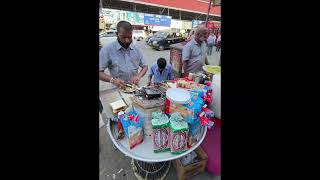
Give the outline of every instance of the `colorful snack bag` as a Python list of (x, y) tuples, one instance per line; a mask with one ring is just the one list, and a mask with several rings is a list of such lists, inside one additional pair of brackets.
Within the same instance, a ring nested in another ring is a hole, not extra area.
[(124, 138), (125, 136), (124, 130), (122, 124), (120, 120), (120, 116), (124, 114), (124, 112), (122, 111), (120, 111), (117, 116), (116, 116), (113, 118), (114, 119), (112, 120), (117, 122), (117, 140), (120, 140)]
[(155, 153), (169, 151), (170, 149), (169, 143), (170, 131), (170, 124), (169, 119), (165, 114), (159, 113), (157, 114), (152, 114), (152, 115), (154, 119), (151, 120), (153, 132), (152, 135), (153, 145), (154, 151)]
[(204, 105), (204, 101), (203, 100), (198, 94), (199, 93), (191, 93), (191, 102), (187, 103), (189, 104), (184, 105), (191, 113), (188, 114), (188, 116), (184, 117), (189, 124), (192, 124), (199, 119), (198, 116), (200, 112), (201, 114), (202, 106)]
[(193, 122), (195, 123), (189, 124), (189, 130), (191, 135), (195, 135), (201, 128), (200, 120), (198, 119), (195, 121)]
[(208, 108), (207, 109), (207, 104), (205, 104), (202, 108), (202, 109), (205, 113), (206, 116), (210, 119), (214, 117), (214, 112)]
[(133, 110), (132, 110), (126, 114), (123, 114), (119, 115), (119, 118), (122, 125), (125, 133), (128, 138), (128, 141), (130, 149), (134, 148), (137, 145), (143, 142), (143, 120), (142, 118), (137, 111)]
[(212, 121), (207, 117), (205, 112), (203, 110), (199, 115), (200, 122), (201, 126), (206, 126), (210, 129), (214, 124), (214, 122)]
[(170, 149), (172, 154), (178, 154), (182, 153), (188, 149), (187, 145), (188, 141), (188, 126), (187, 122), (185, 122), (179, 113), (173, 113), (170, 118), (170, 130), (171, 128), (170, 135)]
[(164, 116), (168, 117), (162, 112), (152, 112), (152, 119), (160, 119), (160, 117)]
[(134, 148), (137, 145), (142, 143), (143, 141), (143, 134), (142, 127), (135, 128), (137, 127), (134, 126), (129, 126), (128, 133), (129, 133), (128, 140), (129, 145), (130, 149)]
[(178, 121), (182, 121), (184, 119), (181, 115), (181, 114), (177, 112), (173, 112), (175, 113), (172, 113), (170, 117), (170, 122), (171, 120)]

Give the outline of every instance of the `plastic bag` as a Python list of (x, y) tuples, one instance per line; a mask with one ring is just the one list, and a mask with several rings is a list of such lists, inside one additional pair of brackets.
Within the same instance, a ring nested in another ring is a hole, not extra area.
[(204, 105), (204, 101), (203, 100), (199, 95), (198, 93), (191, 93), (191, 102), (185, 105), (184, 106), (192, 112), (185, 118), (186, 120), (189, 124), (193, 124), (199, 119), (198, 116), (200, 112), (201, 114), (202, 106)]
[(189, 124), (189, 130), (191, 135), (195, 135), (196, 133), (200, 131), (201, 128), (200, 119), (198, 119), (195, 121), (193, 122), (195, 123)]

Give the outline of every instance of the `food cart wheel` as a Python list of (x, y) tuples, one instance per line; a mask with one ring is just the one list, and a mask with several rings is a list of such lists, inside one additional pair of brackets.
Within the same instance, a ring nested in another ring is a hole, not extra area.
[(153, 163), (149, 163), (132, 159), (131, 162), (132, 167), (135, 175), (139, 180), (163, 180), (167, 175), (171, 166), (171, 161), (161, 162)]

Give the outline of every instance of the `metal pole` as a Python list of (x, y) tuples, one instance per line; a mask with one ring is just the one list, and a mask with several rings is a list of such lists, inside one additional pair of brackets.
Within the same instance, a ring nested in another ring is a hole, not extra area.
[(102, 0), (100, 0), (99, 3), (100, 3), (100, 7), (99, 10), (102, 15), (102, 8), (103, 8), (102, 4)]
[(169, 15), (169, 7), (168, 9), (168, 17)]
[(206, 28), (208, 23), (208, 18), (211, 7), (212, 1), (214, 0), (210, 0), (209, 7), (208, 6), (208, 11), (206, 19)]
[(162, 15), (165, 9), (164, 7), (161, 11), (159, 9), (160, 15)]

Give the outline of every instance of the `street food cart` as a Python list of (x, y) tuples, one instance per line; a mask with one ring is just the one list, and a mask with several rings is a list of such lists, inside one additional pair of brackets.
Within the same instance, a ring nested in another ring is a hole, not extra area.
[(136, 176), (140, 178), (152, 179), (153, 178), (164, 178), (167, 174), (169, 170), (171, 165), (170, 161), (180, 158), (188, 154), (193, 151), (198, 147), (199, 147), (205, 137), (207, 131), (206, 127), (201, 127), (201, 138), (199, 142), (189, 149), (183, 153), (176, 155), (169, 152), (154, 153), (153, 149), (152, 138), (145, 136), (143, 143), (139, 145), (132, 149), (131, 150), (128, 144), (127, 137), (121, 140), (117, 140), (117, 123), (112, 122), (111, 120), (114, 116), (110, 107), (110, 103), (119, 100), (123, 99), (128, 105), (128, 106), (132, 106), (133, 102), (132, 101), (133, 94), (128, 94), (120, 91), (114, 90), (108, 90), (101, 93), (100, 97), (103, 107), (103, 115), (106, 126), (107, 131), (114, 145), (124, 154), (132, 158), (132, 162), (131, 163)]
[[(103, 109), (102, 114), (103, 120), (106, 125), (106, 129), (115, 147), (125, 155), (132, 158), (131, 164), (136, 176), (140, 179), (163, 179), (167, 174), (171, 165), (170, 161), (182, 158), (196, 150), (205, 139), (207, 132), (207, 127), (211, 128), (214, 124), (209, 118), (213, 119), (214, 113), (207, 108), (212, 102), (212, 88), (209, 81), (203, 82), (193, 76), (180, 78), (162, 83), (156, 86), (141, 87), (141, 88), (130, 85), (130, 89), (122, 90), (115, 88), (100, 92), (100, 98)], [(139, 117), (143, 118), (143, 140), (133, 147), (130, 143), (130, 138), (127, 134), (123, 137), (119, 138), (119, 123), (125, 128), (123, 121), (119, 121), (124, 112), (128, 114), (132, 110), (139, 112), (136, 117), (128, 115), (127, 121), (134, 121), (134, 119)], [(147, 127), (154, 121), (154, 112), (170, 117), (170, 125), (171, 131), (163, 136), (160, 131), (154, 129), (153, 123), (151, 130)], [(173, 130), (171, 119), (175, 114), (181, 117), (179, 123), (183, 122), (188, 125), (184, 134)], [(169, 144), (169, 151), (164, 151), (156, 152), (155, 148), (156, 140), (161, 143), (166, 140)], [(220, 67), (203, 66), (204, 71), (215, 73), (220, 71)], [(177, 73), (182, 72), (177, 68), (181, 68), (178, 57), (173, 57), (171, 62), (176, 68)], [(182, 143), (185, 150), (176, 153), (171, 149), (176, 142), (180, 147)], [(114, 111), (114, 105), (121, 101), (124, 108), (120, 113)], [(198, 127), (193, 135), (194, 128), (191, 127), (195, 125)], [(158, 96), (153, 92), (158, 92)], [(190, 125), (190, 121), (195, 123)], [(159, 132), (156, 137), (155, 132)], [(174, 137), (178, 137), (178, 142)]]

